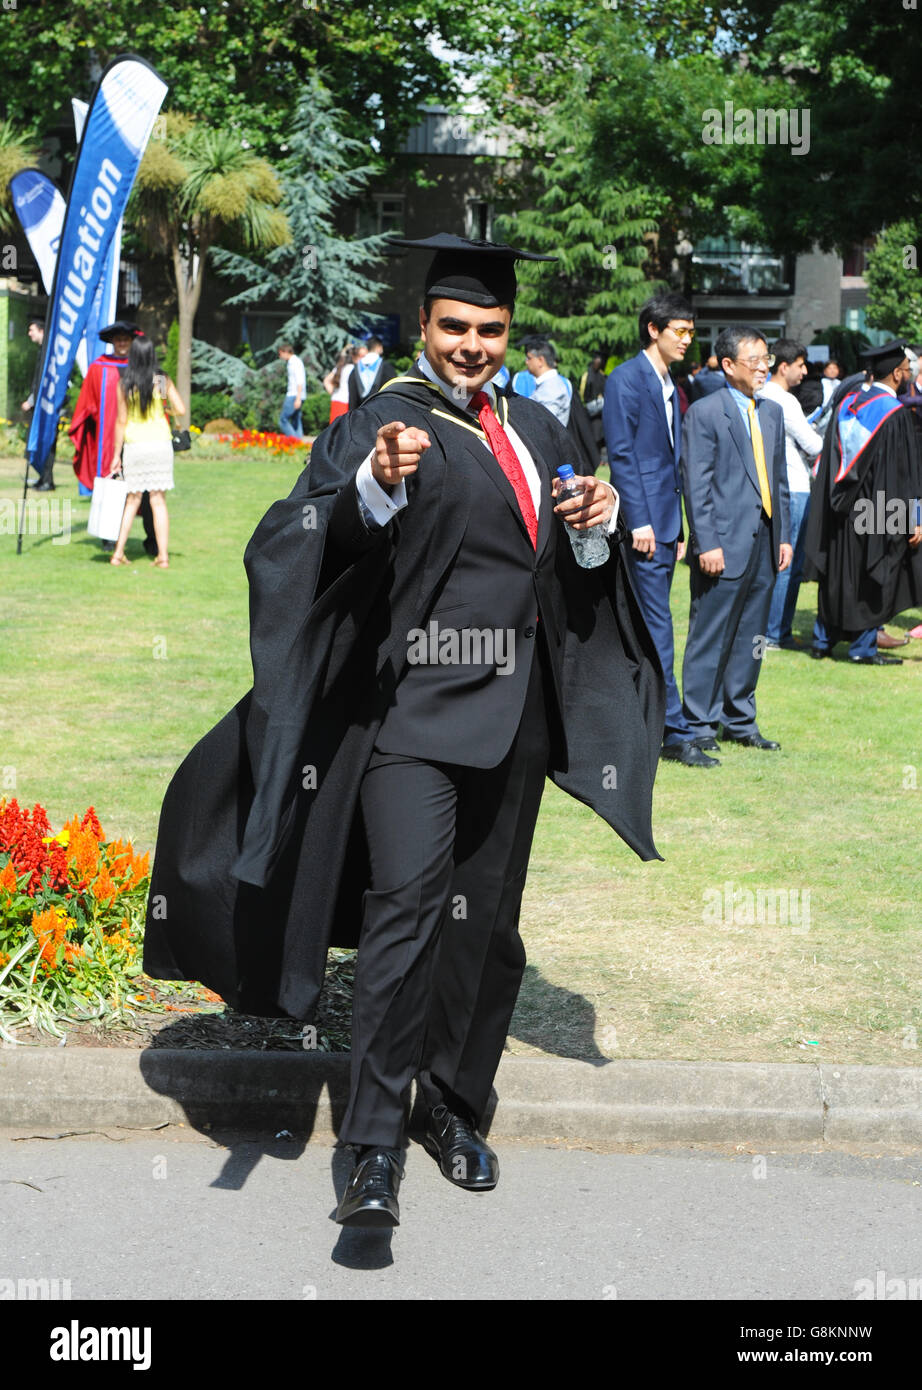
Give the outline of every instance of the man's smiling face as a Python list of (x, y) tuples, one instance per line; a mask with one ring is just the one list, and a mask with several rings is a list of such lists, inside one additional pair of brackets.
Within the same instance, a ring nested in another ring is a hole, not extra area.
[(483, 309), (460, 301), (440, 298), (433, 301), (428, 319), (423, 307), (420, 311), (420, 329), (426, 356), (437, 375), (450, 387), (459, 387), (471, 394), (481, 389), (502, 366), (506, 354), (512, 312), (508, 306)]

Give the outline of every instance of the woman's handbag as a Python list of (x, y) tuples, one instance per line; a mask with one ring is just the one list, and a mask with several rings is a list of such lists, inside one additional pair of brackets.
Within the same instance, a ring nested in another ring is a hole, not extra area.
[(191, 435), (189, 429), (173, 429), (171, 436), (174, 453), (191, 449)]
[(119, 533), (127, 495), (127, 485), (124, 478), (105, 477), (95, 477), (87, 529), (88, 534), (106, 541), (117, 541)]

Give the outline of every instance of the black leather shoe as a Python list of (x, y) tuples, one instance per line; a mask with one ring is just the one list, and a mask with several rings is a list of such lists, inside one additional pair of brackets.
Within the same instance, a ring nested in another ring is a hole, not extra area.
[(740, 738), (733, 737), (725, 731), (723, 740), (742, 746), (755, 748), (767, 751), (776, 751), (781, 749), (778, 742), (766, 739), (758, 733), (747, 735)]
[(873, 655), (862, 657), (848, 657), (849, 661), (854, 664), (869, 664), (877, 666), (903, 664), (903, 658), (884, 655), (879, 653)]
[(35, 491), (39, 492), (43, 492), (56, 490), (54, 482), (44, 481), (44, 480), (36, 484)]
[(336, 1221), (340, 1224), (351, 1227), (379, 1228), (391, 1228), (399, 1225), (399, 1209), (397, 1196), (403, 1171), (400, 1165), (399, 1150), (386, 1148), (370, 1148), (359, 1156), (337, 1210)]
[(831, 656), (830, 650), (826, 649), (821, 649), (811, 646), (810, 651), (810, 657), (817, 660), (826, 658)]
[(719, 765), (719, 760), (707, 756), (693, 739), (692, 740), (673, 745), (663, 745), (660, 756), (662, 759), (676, 761), (686, 766), (711, 768)]
[(720, 751), (718, 741), (713, 737), (709, 736), (707, 737), (698, 737), (693, 740), (696, 747), (705, 752), (716, 752)]
[(438, 1161), (442, 1174), (454, 1184), (467, 1190), (484, 1191), (493, 1189), (498, 1182), (499, 1170), (498, 1158), (472, 1124), (460, 1116), (454, 1114), (444, 1105), (438, 1105), (429, 1114), (423, 1141), (424, 1147)]

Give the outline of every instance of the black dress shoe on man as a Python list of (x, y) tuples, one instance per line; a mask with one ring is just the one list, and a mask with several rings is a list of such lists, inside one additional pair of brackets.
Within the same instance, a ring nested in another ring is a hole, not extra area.
[(454, 1184), (468, 1190), (485, 1191), (493, 1189), (498, 1182), (499, 1168), (497, 1155), (487, 1144), (471, 1122), (453, 1113), (444, 1105), (438, 1105), (429, 1113), (423, 1141), (424, 1147), (438, 1161), (442, 1174)]
[(694, 739), (678, 744), (662, 746), (660, 755), (661, 759), (676, 761), (686, 766), (710, 768), (719, 765), (719, 759), (708, 757)]
[(43, 492), (56, 490), (55, 484), (51, 481), (47, 481), (43, 479), (35, 486), (35, 491), (39, 492)]
[(811, 645), (810, 652), (810, 657), (816, 660), (827, 658), (831, 656), (831, 651), (828, 649), (821, 649)]
[(767, 751), (775, 751), (780, 750), (780, 743), (766, 739), (759, 733), (750, 734), (742, 737), (734, 737), (724, 731), (724, 741), (734, 743), (746, 747), (750, 747)]
[(400, 1152), (393, 1148), (369, 1147), (361, 1150), (336, 1213), (336, 1221), (344, 1226), (371, 1228), (391, 1228), (399, 1225), (399, 1209), (397, 1196), (403, 1171), (400, 1165)]
[(876, 652), (876, 654), (862, 657), (849, 657), (849, 661), (855, 664), (869, 664), (877, 666), (903, 664), (903, 658), (884, 655)]
[(720, 751), (719, 744), (714, 737), (709, 736), (707, 737), (697, 737), (693, 740), (696, 747), (705, 752), (716, 752)]

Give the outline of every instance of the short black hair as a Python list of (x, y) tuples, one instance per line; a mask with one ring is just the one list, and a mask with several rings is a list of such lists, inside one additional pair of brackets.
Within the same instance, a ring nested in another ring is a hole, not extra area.
[(46, 320), (41, 317), (31, 317), (28, 322), (28, 327), (36, 326), (44, 331), (46, 324)]
[(549, 340), (538, 335), (534, 335), (524, 340), (523, 345), (526, 355), (530, 353), (543, 357), (550, 368), (554, 368), (559, 360), (555, 349)]
[(714, 354), (717, 358), (719, 368), (726, 357), (736, 362), (740, 345), (747, 341), (762, 341), (768, 344), (764, 334), (760, 329), (751, 326), (739, 325), (731, 325), (722, 329), (714, 345)]
[(792, 365), (799, 358), (803, 358), (806, 364), (807, 358), (807, 352), (805, 346), (792, 339), (782, 338), (777, 340), (770, 350), (775, 357), (774, 370), (781, 364)]
[(366, 341), (366, 345), (370, 351), (377, 350), (383, 350), (384, 346), (383, 342), (379, 337), (372, 335)]
[(652, 340), (649, 333), (649, 327), (651, 323), (661, 332), (673, 318), (687, 319), (694, 322), (695, 314), (691, 304), (680, 294), (673, 292), (666, 292), (655, 295), (645, 302), (639, 312), (638, 321), (640, 341), (644, 347), (649, 346)]

